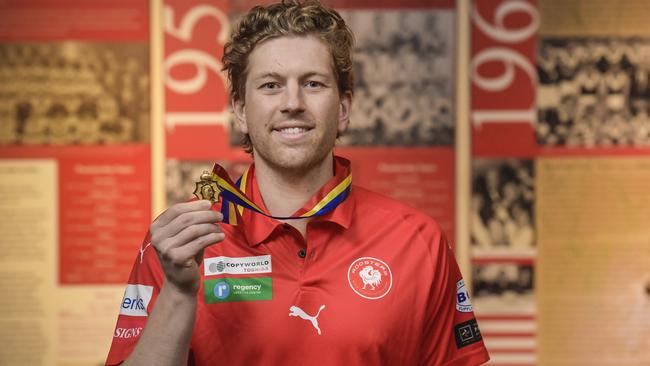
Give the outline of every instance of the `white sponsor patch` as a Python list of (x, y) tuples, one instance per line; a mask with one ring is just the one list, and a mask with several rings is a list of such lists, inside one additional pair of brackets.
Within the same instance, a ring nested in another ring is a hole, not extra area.
[(456, 305), (456, 309), (460, 312), (472, 312), (472, 307), (470, 302), (470, 298), (463, 279), (462, 279), (457, 282)]
[(124, 294), (123, 300), (121, 304), (120, 311), (120, 315), (137, 316), (148, 316), (147, 308), (151, 299), (153, 291), (153, 286), (149, 286), (136, 284), (128, 284)]
[(271, 255), (264, 255), (262, 256), (240, 257), (226, 257), (222, 256), (218, 257), (208, 258), (204, 260), (204, 275), (235, 274), (246, 274), (271, 273), (272, 271)]

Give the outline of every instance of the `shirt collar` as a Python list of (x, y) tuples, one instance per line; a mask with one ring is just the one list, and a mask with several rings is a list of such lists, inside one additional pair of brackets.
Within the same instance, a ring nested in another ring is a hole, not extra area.
[[(258, 245), (267, 239), (283, 222), (255, 213), (248, 209), (244, 209), (241, 216), (242, 223), (241, 227), (249, 245), (254, 246)], [(351, 165), (349, 160), (335, 156), (334, 159), (334, 176), (319, 189), (301, 209), (295, 212), (298, 213), (306, 212), (319, 202), (322, 197), (323, 197), (349, 175), (351, 171)], [(314, 218), (310, 224), (314, 222), (331, 222), (337, 224), (346, 229), (350, 226), (355, 205), (353, 191), (351, 191), (347, 198), (333, 210), (324, 215)], [(254, 165), (250, 166), (248, 173), (245, 190), (246, 195), (257, 205), (266, 212), (268, 211), (264, 204), (256, 179)]]

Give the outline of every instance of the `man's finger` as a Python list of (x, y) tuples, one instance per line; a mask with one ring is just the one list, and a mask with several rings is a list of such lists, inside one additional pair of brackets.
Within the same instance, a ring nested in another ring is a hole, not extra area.
[(156, 241), (175, 236), (185, 229), (194, 225), (220, 222), (223, 218), (222, 214), (216, 211), (209, 210), (205, 211), (196, 211), (186, 212), (174, 218), (171, 222), (164, 226), (157, 228), (156, 232), (152, 232), (152, 241)]
[(185, 202), (176, 204), (170, 207), (154, 220), (153, 226), (162, 227), (168, 224), (177, 217), (185, 213), (195, 211), (202, 211), (211, 210), (212, 202), (205, 200), (197, 200), (195, 201)]
[(185, 245), (174, 248), (170, 251), (170, 257), (174, 263), (181, 266), (185, 266), (189, 260), (195, 260), (197, 257), (201, 256), (204, 249), (209, 246), (220, 242), (225, 239), (225, 233), (211, 233), (197, 238)]
[(219, 225), (211, 223), (204, 223), (202, 224), (196, 224), (181, 230), (177, 235), (163, 239), (159, 242), (155, 242), (154, 244), (160, 253), (166, 256), (172, 249), (186, 245), (190, 242), (202, 236), (213, 233), (218, 233), (222, 232)]
[(182, 246), (187, 244), (199, 237), (212, 233), (222, 233), (222, 229), (218, 224), (208, 223), (202, 224), (197, 224), (190, 227), (186, 228), (180, 232), (172, 238), (176, 245), (174, 246)]

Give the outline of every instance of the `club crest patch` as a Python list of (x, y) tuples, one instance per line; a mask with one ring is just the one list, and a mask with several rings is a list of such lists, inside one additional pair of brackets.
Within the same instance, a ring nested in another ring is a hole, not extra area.
[(363, 257), (355, 260), (350, 266), (348, 272), (348, 282), (353, 291), (363, 298), (370, 299), (379, 299), (387, 295), (392, 286), (392, 274), (388, 265), (384, 262), (376, 258), (370, 257)]

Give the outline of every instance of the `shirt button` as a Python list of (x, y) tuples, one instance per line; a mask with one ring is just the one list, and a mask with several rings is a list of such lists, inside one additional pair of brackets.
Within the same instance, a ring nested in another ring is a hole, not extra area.
[(298, 256), (303, 259), (306, 257), (306, 253), (307, 254), (305, 249), (303, 248), (298, 251)]

